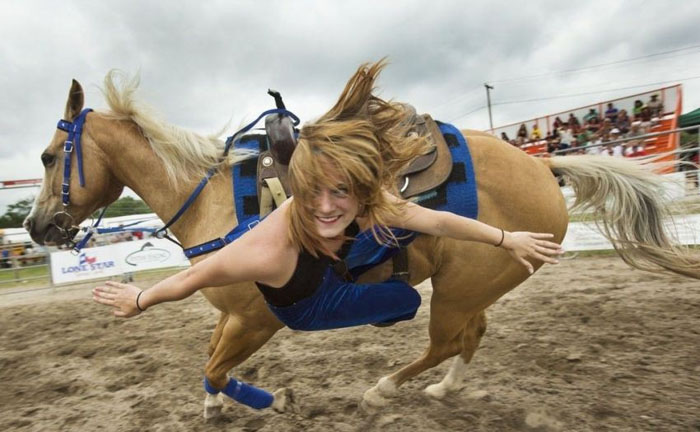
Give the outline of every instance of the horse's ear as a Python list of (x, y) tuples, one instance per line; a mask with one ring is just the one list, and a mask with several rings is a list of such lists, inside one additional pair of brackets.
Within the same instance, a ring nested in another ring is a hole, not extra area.
[(64, 116), (64, 120), (71, 122), (78, 116), (82, 109), (84, 104), (84, 96), (82, 87), (79, 82), (73, 79), (67, 102), (65, 111)]

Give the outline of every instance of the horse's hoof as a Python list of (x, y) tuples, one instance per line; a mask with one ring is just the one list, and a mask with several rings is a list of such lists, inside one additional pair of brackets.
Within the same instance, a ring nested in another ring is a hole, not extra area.
[(360, 402), (359, 407), (359, 411), (367, 415), (372, 415), (377, 414), (380, 410), (381, 407), (374, 406), (367, 403), (364, 399)]
[(447, 393), (445, 387), (441, 384), (433, 384), (425, 388), (424, 392), (429, 396), (436, 399), (443, 399)]
[(380, 393), (377, 386), (376, 386), (369, 389), (364, 393), (362, 402), (363, 408), (377, 408), (386, 406), (389, 402), (389, 400), (383, 397)]
[(205, 419), (211, 419), (219, 416), (221, 413), (223, 405), (223, 399), (220, 394), (215, 395), (207, 394), (205, 401), (203, 414)]
[(279, 413), (288, 412), (298, 412), (298, 408), (295, 402), (294, 396), (292, 390), (287, 388), (282, 388), (273, 392), (274, 399), (271, 408)]

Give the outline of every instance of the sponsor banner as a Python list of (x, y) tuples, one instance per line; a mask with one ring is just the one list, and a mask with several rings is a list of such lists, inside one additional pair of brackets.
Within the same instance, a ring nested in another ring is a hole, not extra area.
[(124, 273), (150, 269), (189, 265), (188, 261), (178, 246), (166, 240), (165, 239), (153, 239), (126, 242), (91, 248), (85, 248), (77, 255), (70, 251), (55, 252), (51, 254), (51, 268), (52, 276), (54, 284), (70, 283), (119, 275)]
[[(566, 251), (609, 250), (613, 249), (612, 244), (608, 242), (596, 227), (595, 222), (573, 222), (569, 224), (567, 233), (563, 242), (563, 246)], [(700, 244), (700, 215), (679, 215), (675, 217), (675, 224), (667, 224), (667, 231), (676, 242), (686, 245), (695, 245)]]

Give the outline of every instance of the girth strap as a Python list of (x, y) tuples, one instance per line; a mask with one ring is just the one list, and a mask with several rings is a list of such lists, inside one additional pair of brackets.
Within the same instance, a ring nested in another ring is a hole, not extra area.
[(262, 180), (262, 185), (259, 199), (260, 215), (263, 217), (270, 213), (275, 207), (279, 207), (287, 198), (287, 196), (280, 180), (278, 177), (270, 177)]

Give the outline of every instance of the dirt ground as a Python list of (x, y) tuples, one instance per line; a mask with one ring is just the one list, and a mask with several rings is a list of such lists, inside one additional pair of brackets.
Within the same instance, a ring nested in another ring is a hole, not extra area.
[(442, 378), (450, 361), (408, 382), (390, 406), (378, 412), (366, 412), (359, 407), (363, 392), (381, 377), (418, 357), (426, 346), (430, 284), (419, 286), (425, 301), (415, 320), (387, 328), (366, 327), (313, 333), (282, 330), (246, 363), (232, 372), (236, 377), (270, 390), (288, 386), (294, 392), (298, 412), (281, 414), (245, 408), (227, 400), (221, 417), (206, 422), (202, 417), (204, 393), (201, 382), (207, 344), (218, 315), (200, 295), (178, 304), (162, 305), (131, 321), (115, 320), (101, 307), (92, 303), (87, 288), (57, 293), (39, 292), (23, 297), (0, 296), (0, 431), (545, 431), (700, 431), (700, 292), (698, 281), (632, 270), (615, 257), (575, 258), (544, 269), (489, 309), (489, 328), (468, 372), (465, 387), (440, 401), (427, 397), (421, 390)]

